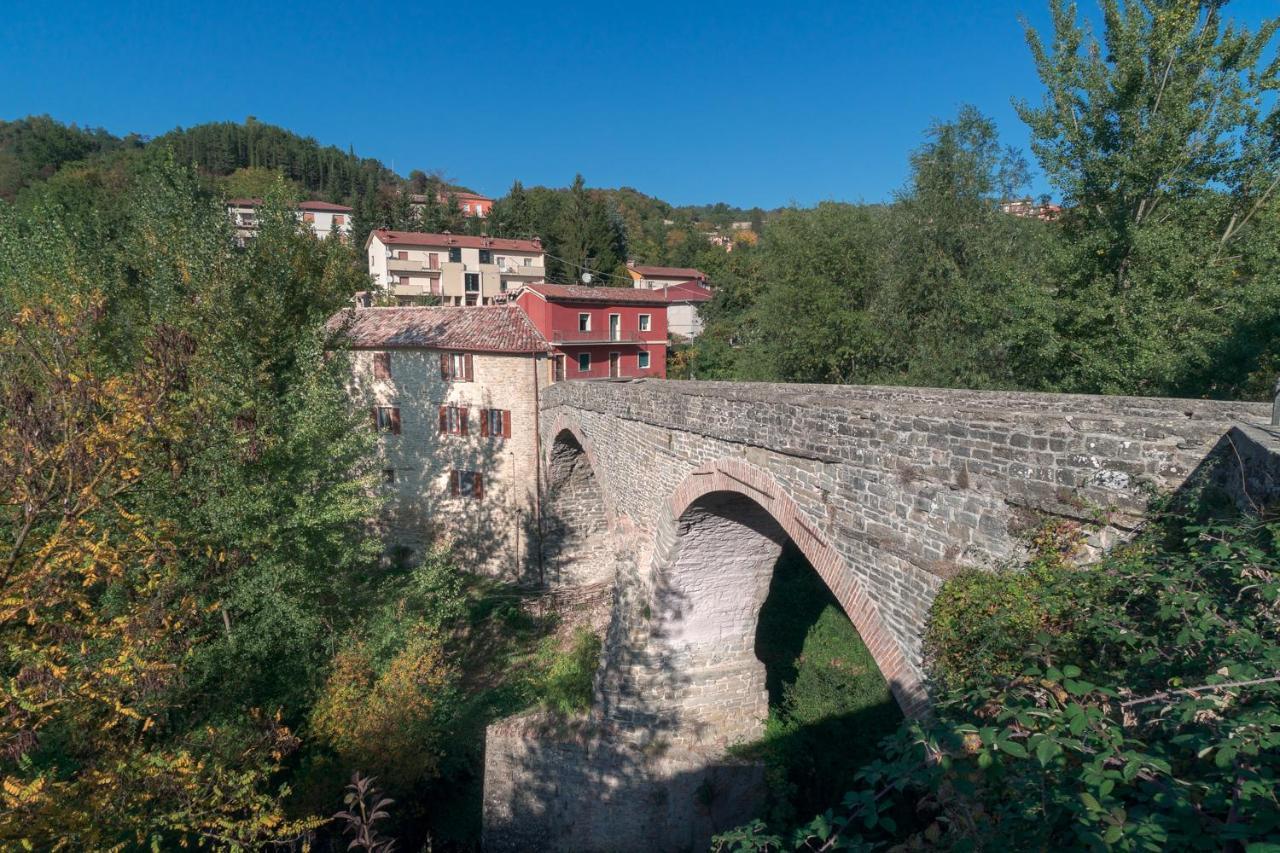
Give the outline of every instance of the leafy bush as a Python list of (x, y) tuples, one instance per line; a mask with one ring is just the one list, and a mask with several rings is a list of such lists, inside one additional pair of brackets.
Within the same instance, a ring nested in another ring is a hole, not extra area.
[(562, 651), (555, 651), (552, 639), (544, 646), (543, 653), (546, 669), (538, 680), (537, 691), (540, 703), (547, 708), (566, 715), (583, 712), (591, 706), (594, 677), (598, 665), (601, 648), (601, 639), (585, 627), (579, 627), (574, 633), (570, 647)]

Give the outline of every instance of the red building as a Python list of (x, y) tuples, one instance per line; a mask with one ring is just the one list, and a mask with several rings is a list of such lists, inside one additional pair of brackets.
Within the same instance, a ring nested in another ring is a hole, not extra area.
[(515, 296), (517, 303), (553, 348), (551, 380), (603, 378), (666, 377), (667, 317), (668, 298), (663, 292), (628, 288), (577, 286), (537, 283), (524, 285)]

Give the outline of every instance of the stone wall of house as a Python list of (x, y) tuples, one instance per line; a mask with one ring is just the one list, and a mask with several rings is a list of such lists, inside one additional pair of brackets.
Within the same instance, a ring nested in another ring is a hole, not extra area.
[[(442, 380), (439, 351), (423, 349), (390, 350), (390, 380), (374, 379), (374, 350), (358, 350), (351, 353), (355, 392), (367, 406), (396, 406), (400, 412), (400, 434), (379, 434), (379, 449), (384, 468), (394, 471), (394, 482), (383, 484), (386, 500), (382, 521), (392, 541), (416, 552), (439, 540), (451, 541), (464, 565), (475, 570), (514, 579), (528, 576), (537, 544), (532, 521), (539, 475), (537, 391), (534, 384), (546, 378), (545, 360), (529, 355), (473, 353), (473, 382)], [(451, 497), (450, 475), (453, 470), (481, 472), (485, 480), (482, 499)], [(468, 436), (440, 434), (438, 409), (444, 404), (468, 408)], [(481, 411), (490, 407), (511, 412), (511, 438), (481, 436)]]

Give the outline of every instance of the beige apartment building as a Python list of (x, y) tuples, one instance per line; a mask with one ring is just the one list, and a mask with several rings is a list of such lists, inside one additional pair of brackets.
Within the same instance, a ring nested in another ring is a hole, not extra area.
[(377, 431), (382, 464), (381, 484), (386, 500), (381, 520), (391, 540), (409, 551), (410, 560), (435, 541), (448, 541), (468, 569), (514, 579), (528, 576), (537, 560), (536, 525), (540, 460), (537, 425), (538, 396), (549, 377), (547, 342), (517, 306), (463, 307), (382, 307), (347, 309), (330, 318), (329, 329), (343, 333), (352, 351), (352, 391), (369, 409), (371, 422)]
[(545, 281), (545, 254), (538, 239), (526, 240), (386, 230), (374, 230), (366, 242), (369, 271), (376, 285), (395, 298), (398, 304), (409, 305), (438, 300), (439, 304), (449, 306), (482, 306), (504, 301), (506, 293), (521, 284)]
[[(297, 204), (297, 215), (319, 239), (324, 239), (336, 235), (345, 238), (352, 229), (352, 207), (320, 201), (304, 201)], [(264, 204), (261, 198), (235, 198), (227, 201), (226, 205), (228, 214), (236, 230), (236, 234), (241, 243), (255, 235), (258, 227), (258, 209)]]

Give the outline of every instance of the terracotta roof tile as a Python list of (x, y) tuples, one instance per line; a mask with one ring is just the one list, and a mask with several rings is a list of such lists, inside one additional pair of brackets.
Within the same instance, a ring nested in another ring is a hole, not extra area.
[(548, 351), (548, 344), (520, 308), (513, 306), (478, 306), (474, 307), (382, 307), (346, 309), (332, 316), (326, 324), (330, 331), (344, 331), (354, 347), (370, 349), (416, 348), (489, 352), (528, 353)]
[(352, 208), (347, 206), (315, 200), (299, 202), (298, 207), (303, 210), (327, 211), (342, 212), (352, 212)]
[(640, 265), (628, 266), (628, 268), (646, 278), (678, 278), (684, 280), (706, 279), (706, 274), (694, 268), (681, 268)]
[(539, 240), (523, 240), (450, 234), (439, 234), (379, 229), (370, 233), (370, 241), (375, 236), (388, 245), (401, 245), (448, 248), (453, 247), (460, 247), (536, 253), (542, 253), (544, 250)]

